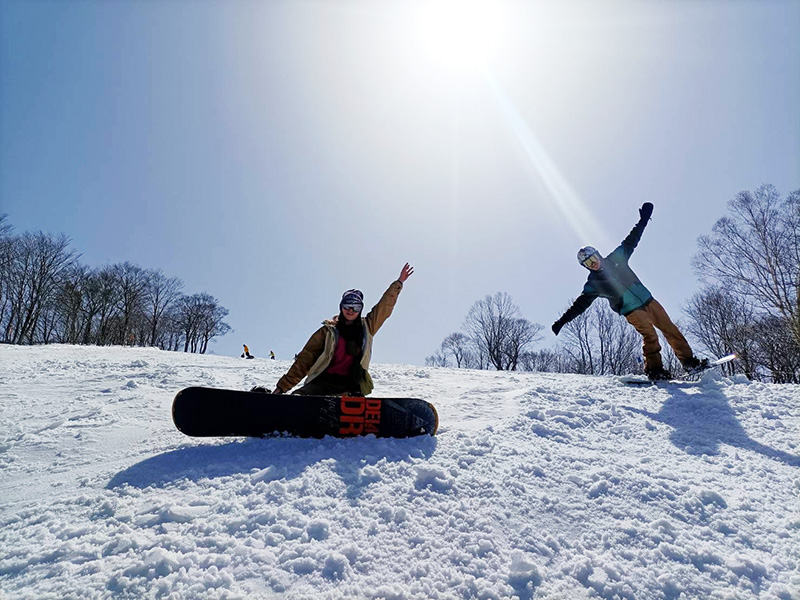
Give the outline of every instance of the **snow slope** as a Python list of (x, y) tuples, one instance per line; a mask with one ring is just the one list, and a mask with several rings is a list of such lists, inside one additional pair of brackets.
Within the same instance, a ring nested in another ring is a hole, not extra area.
[(611, 377), (465, 371), (397, 365), (374, 365), (375, 395), (413, 395), (435, 402), (442, 420), (439, 436), (409, 439), (191, 439), (172, 426), (170, 404), (176, 391), (191, 384), (246, 389), (257, 383), (272, 385), (288, 367), (288, 362), (191, 355), (144, 349), (59, 346), (0, 348), (0, 598), (271, 598), (346, 599), (637, 598), (799, 599), (800, 595), (800, 387), (732, 381), (710, 372), (700, 383), (632, 388)]

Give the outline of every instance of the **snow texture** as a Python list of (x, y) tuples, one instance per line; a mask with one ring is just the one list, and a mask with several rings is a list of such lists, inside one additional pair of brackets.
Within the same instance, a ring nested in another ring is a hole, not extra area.
[(170, 405), (177, 390), (192, 385), (247, 389), (256, 384), (271, 386), (288, 367), (288, 362), (191, 355), (147, 349), (54, 346), (0, 348), (0, 597), (8, 599), (123, 598), (263, 598), (404, 600), (507, 599), (800, 599), (800, 386), (753, 383), (708, 372), (699, 383), (631, 387), (612, 377), (454, 370), (400, 365), (374, 365), (375, 396), (416, 396), (434, 402), (442, 422), (438, 436), (407, 439), (194, 439), (181, 435), (171, 423)]

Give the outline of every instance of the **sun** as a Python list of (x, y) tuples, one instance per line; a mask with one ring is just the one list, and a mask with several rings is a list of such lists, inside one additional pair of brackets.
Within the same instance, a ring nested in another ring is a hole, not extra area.
[(502, 2), (482, 0), (428, 0), (422, 7), (419, 19), (419, 29), (422, 42), (431, 58), (450, 68), (463, 69), (482, 66), (495, 52), (502, 37), (503, 23)]

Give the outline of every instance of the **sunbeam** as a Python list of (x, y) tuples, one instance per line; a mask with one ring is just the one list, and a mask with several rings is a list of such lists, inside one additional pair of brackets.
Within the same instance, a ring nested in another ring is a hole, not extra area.
[(576, 236), (576, 241), (581, 244), (592, 243), (601, 247), (610, 247), (612, 240), (600, 226), (589, 208), (578, 195), (553, 161), (492, 74), (487, 70), (484, 75), (506, 122), (521, 145), (530, 162), (550, 196), (553, 204), (568, 223)]

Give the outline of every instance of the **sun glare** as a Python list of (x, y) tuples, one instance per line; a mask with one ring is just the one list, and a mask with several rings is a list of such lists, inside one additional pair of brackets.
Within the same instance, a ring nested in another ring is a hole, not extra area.
[(426, 49), (432, 58), (449, 67), (461, 69), (481, 66), (496, 50), (502, 37), (503, 21), (502, 2), (482, 0), (430, 0), (423, 5), (420, 17), (420, 33)]
[(537, 175), (549, 194), (552, 203), (572, 229), (578, 240), (591, 240), (602, 246), (609, 247), (612, 241), (601, 227), (590, 209), (573, 188), (562, 172), (551, 158), (532, 130), (498, 83), (491, 75), (487, 73), (487, 82), (493, 93), (507, 124), (518, 140)]

